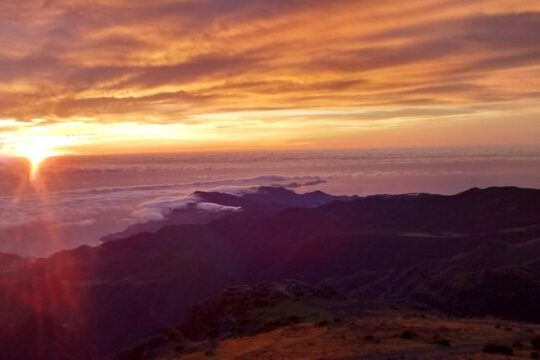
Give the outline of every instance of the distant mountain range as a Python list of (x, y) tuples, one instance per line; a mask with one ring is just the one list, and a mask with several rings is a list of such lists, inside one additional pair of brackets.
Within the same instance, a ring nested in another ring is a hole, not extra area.
[(418, 194), (338, 197), (319, 192), (299, 194), (285, 188), (261, 187), (241, 193), (221, 192), (195, 192), (193, 204), (173, 212), (164, 220), (134, 226), (103, 239), (103, 245), (60, 252), (46, 259), (28, 260), (7, 255), (0, 269), (0, 349), (4, 359), (109, 359), (147, 337), (186, 322), (193, 317), (192, 306), (230, 286), (293, 279), (335, 290), (347, 298), (368, 301), (400, 303), (429, 308), (454, 316), (479, 316), (488, 315), (540, 323), (540, 190), (513, 188), (472, 189), (453, 196)]

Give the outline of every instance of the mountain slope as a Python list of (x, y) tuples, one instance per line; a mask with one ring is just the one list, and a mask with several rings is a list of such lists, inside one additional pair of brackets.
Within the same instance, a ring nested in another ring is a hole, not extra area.
[[(8, 359), (23, 356), (32, 359), (49, 358), (51, 351), (69, 343), (88, 350), (83, 353), (74, 350), (78, 359), (107, 359), (138, 340), (181, 322), (192, 305), (230, 285), (293, 278), (326, 283), (351, 296), (419, 302), (450, 313), (474, 315), (492, 314), (527, 319), (525, 312), (508, 311), (513, 294), (518, 294), (523, 301), (514, 303), (533, 309), (531, 320), (536, 320), (538, 284), (535, 279), (538, 270), (534, 259), (540, 256), (536, 242), (540, 227), (540, 190), (512, 188), (491, 188), (484, 190), (475, 189), (453, 196), (427, 195), (375, 196), (355, 199), (347, 198), (319, 206), (332, 198), (320, 193), (297, 195), (273, 189), (262, 195), (265, 200), (219, 194), (198, 195), (223, 206), (242, 206), (244, 211), (231, 213), (205, 224), (167, 225), (158, 230), (107, 242), (95, 248), (87, 247), (61, 252), (50, 257), (0, 274), (0, 350)], [(498, 298), (508, 280), (513, 286), (506, 298)], [(24, 349), (12, 345), (25, 342), (35, 344)], [(75, 358), (74, 353), (61, 353), (56, 358)], [(285, 208), (291, 204), (305, 208)], [(48, 348), (47, 354), (38, 351)]]

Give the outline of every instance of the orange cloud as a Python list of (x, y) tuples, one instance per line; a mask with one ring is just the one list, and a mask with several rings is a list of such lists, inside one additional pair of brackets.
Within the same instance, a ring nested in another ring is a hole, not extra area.
[[(265, 146), (269, 147), (368, 146), (421, 146), (439, 144), (535, 143), (540, 135), (538, 121), (540, 89), (540, 4), (533, 0), (474, 0), (463, 4), (441, 0), (331, 0), (158, 0), (150, 2), (141, 0), (88, 1), (76, 0), (22, 1), (9, 0), (0, 2), (0, 118), (12, 124), (0, 128), (0, 144), (38, 130), (42, 136), (73, 136), (80, 140), (70, 147), (98, 153), (110, 149), (131, 151), (143, 147), (201, 148)], [(508, 131), (509, 138), (493, 138), (497, 131), (486, 125), (487, 120)], [(135, 129), (125, 142), (119, 129)]]

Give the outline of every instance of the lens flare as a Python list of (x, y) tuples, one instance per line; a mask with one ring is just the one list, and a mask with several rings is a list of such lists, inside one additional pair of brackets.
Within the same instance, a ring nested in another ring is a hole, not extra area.
[(8, 154), (12, 156), (26, 158), (30, 166), (29, 176), (31, 181), (35, 181), (39, 174), (39, 170), (44, 161), (51, 157), (66, 154), (58, 148), (66, 144), (62, 139), (45, 137), (33, 137), (31, 138), (18, 139), (8, 145), (7, 150)]
[(47, 147), (40, 144), (28, 144), (23, 146), (18, 149), (18, 154), (24, 157), (29, 161), (30, 165), (30, 178), (34, 181), (37, 177), (40, 165), (48, 158), (55, 155), (55, 152)]

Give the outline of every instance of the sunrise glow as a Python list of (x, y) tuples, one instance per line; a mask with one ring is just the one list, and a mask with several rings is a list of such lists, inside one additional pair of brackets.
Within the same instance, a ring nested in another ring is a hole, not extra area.
[(29, 178), (33, 181), (37, 179), (40, 167), (44, 161), (51, 157), (66, 154), (66, 152), (59, 149), (71, 143), (67, 139), (50, 137), (35, 137), (20, 138), (6, 145), (4, 152), (13, 157), (18, 157), (25, 158), (29, 164)]
[(31, 179), (35, 179), (38, 173), (39, 167), (43, 161), (55, 154), (47, 145), (39, 142), (32, 144), (26, 144), (21, 146), (17, 148), (17, 154), (24, 157), (29, 161), (31, 168), (30, 175)]

